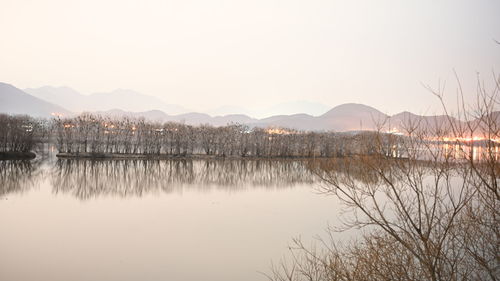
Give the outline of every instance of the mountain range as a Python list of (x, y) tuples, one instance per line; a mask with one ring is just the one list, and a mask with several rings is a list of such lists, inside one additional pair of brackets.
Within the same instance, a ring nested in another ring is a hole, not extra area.
[(346, 131), (375, 130), (383, 123), (385, 129), (401, 129), (403, 123), (414, 122), (420, 120), (436, 126), (445, 121), (443, 116), (421, 116), (408, 112), (404, 112), (391, 116), (367, 105), (351, 103), (339, 105), (318, 116), (303, 113), (286, 115), (277, 115), (260, 119), (255, 118), (242, 114), (232, 114), (213, 116), (204, 113), (188, 112), (182, 107), (165, 103), (156, 97), (148, 96), (129, 90), (118, 90), (108, 93), (98, 93), (90, 95), (83, 95), (68, 87), (46, 87), (22, 90), (5, 83), (0, 83), (0, 112), (11, 114), (25, 114), (38, 117), (50, 117), (55, 113), (67, 116), (75, 115), (83, 111), (118, 117), (122, 116), (143, 117), (149, 120), (164, 122), (180, 122), (192, 125), (209, 124), (215, 126), (220, 126), (232, 123), (246, 124), (251, 127), (282, 127), (300, 130), (315, 131)]
[(158, 98), (146, 95), (130, 90), (118, 89), (108, 93), (95, 93), (88, 95), (84, 95), (69, 87), (59, 87), (45, 86), (38, 88), (32, 88), (24, 89), (25, 92), (35, 97), (61, 106), (73, 112), (96, 111), (110, 110), (109, 105), (112, 105), (112, 108), (119, 108), (126, 111), (145, 111), (153, 109), (171, 113), (172, 114), (179, 114), (189, 112), (189, 110), (177, 105), (169, 104)]
[(318, 116), (323, 114), (332, 108), (321, 103), (306, 101), (308, 100), (298, 100), (289, 102), (281, 103), (267, 107), (259, 108), (246, 108), (239, 106), (222, 106), (208, 111), (207, 113), (213, 116), (227, 115), (236, 114), (242, 114), (254, 117), (255, 118), (264, 118), (275, 115), (290, 115), (298, 113), (298, 112), (308, 114), (314, 116)]
[(0, 112), (10, 114), (25, 114), (37, 117), (50, 117), (54, 113), (58, 113), (66, 115), (71, 114), (71, 112), (62, 107), (44, 100), (31, 95), (9, 84), (3, 83), (0, 82)]

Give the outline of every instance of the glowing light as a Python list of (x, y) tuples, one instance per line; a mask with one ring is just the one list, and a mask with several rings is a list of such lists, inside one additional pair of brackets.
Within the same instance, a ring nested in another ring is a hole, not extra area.
[(500, 143), (500, 139), (498, 138), (491, 138), (489, 139), (484, 137), (474, 136), (472, 137), (447, 137), (437, 138), (433, 138), (433, 140), (448, 142), (469, 142), (486, 141), (488, 140), (493, 142)]
[(270, 128), (265, 131), (269, 134), (286, 135), (293, 133), (291, 132), (283, 129), (275, 128)]
[(396, 135), (404, 135), (403, 133), (399, 131), (396, 127), (395, 127), (387, 131), (386, 132), (386, 133)]

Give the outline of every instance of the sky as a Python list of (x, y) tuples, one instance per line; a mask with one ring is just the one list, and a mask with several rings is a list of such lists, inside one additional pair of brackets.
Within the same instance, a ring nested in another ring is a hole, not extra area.
[(454, 72), (460, 77), (467, 101), (474, 98), (478, 73), (487, 86), (493, 81), (493, 73), (500, 73), (500, 39), (500, 1), (490, 0), (353, 1), (309, 1), (235, 0), (231, 1), (185, 0), (180, 1), (126, 0), (0, 0), (0, 80), (20, 88), (39, 87), (46, 85), (71, 87), (83, 93), (112, 91), (117, 88), (128, 89), (159, 97), (169, 103), (181, 105), (194, 110), (205, 111), (222, 106), (264, 107), (279, 103), (304, 100), (325, 104), (332, 107), (347, 102), (365, 103), (390, 115), (406, 110), (426, 114), (439, 112), (435, 97), (422, 85), (445, 85), (447, 102), (453, 107), (457, 85)]

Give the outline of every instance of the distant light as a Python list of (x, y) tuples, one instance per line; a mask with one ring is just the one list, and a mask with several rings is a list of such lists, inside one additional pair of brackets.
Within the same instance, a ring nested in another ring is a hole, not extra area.
[(292, 132), (282, 129), (276, 128), (275, 128), (270, 128), (265, 131), (269, 134), (286, 135), (292, 134)]

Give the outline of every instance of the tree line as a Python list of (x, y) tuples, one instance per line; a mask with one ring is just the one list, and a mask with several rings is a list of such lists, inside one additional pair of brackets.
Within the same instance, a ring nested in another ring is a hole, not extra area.
[(240, 124), (230, 124), (226, 126), (216, 127), (209, 125), (192, 126), (180, 123), (169, 122), (163, 123), (146, 121), (145, 119), (125, 117), (121, 118), (115, 118), (91, 114), (83, 114), (76, 117), (59, 119), (55, 120), (56, 145), (59, 152), (72, 154), (87, 153), (122, 154), (134, 154), (188, 156), (198, 154), (224, 157), (228, 156), (251, 157), (339, 157), (357, 154), (373, 154), (378, 153), (393, 154), (401, 137), (388, 135), (382, 140), (385, 144), (382, 151), (374, 143), (375, 133), (366, 132), (355, 134), (351, 134), (328, 132), (309, 132), (278, 128), (271, 129), (255, 128)]
[(25, 115), (20, 115), (14, 116), (12, 115), (0, 114), (0, 152), (28, 152), (33, 150), (36, 144), (41, 140), (39, 140), (41, 129), (40, 122), (41, 121)]

